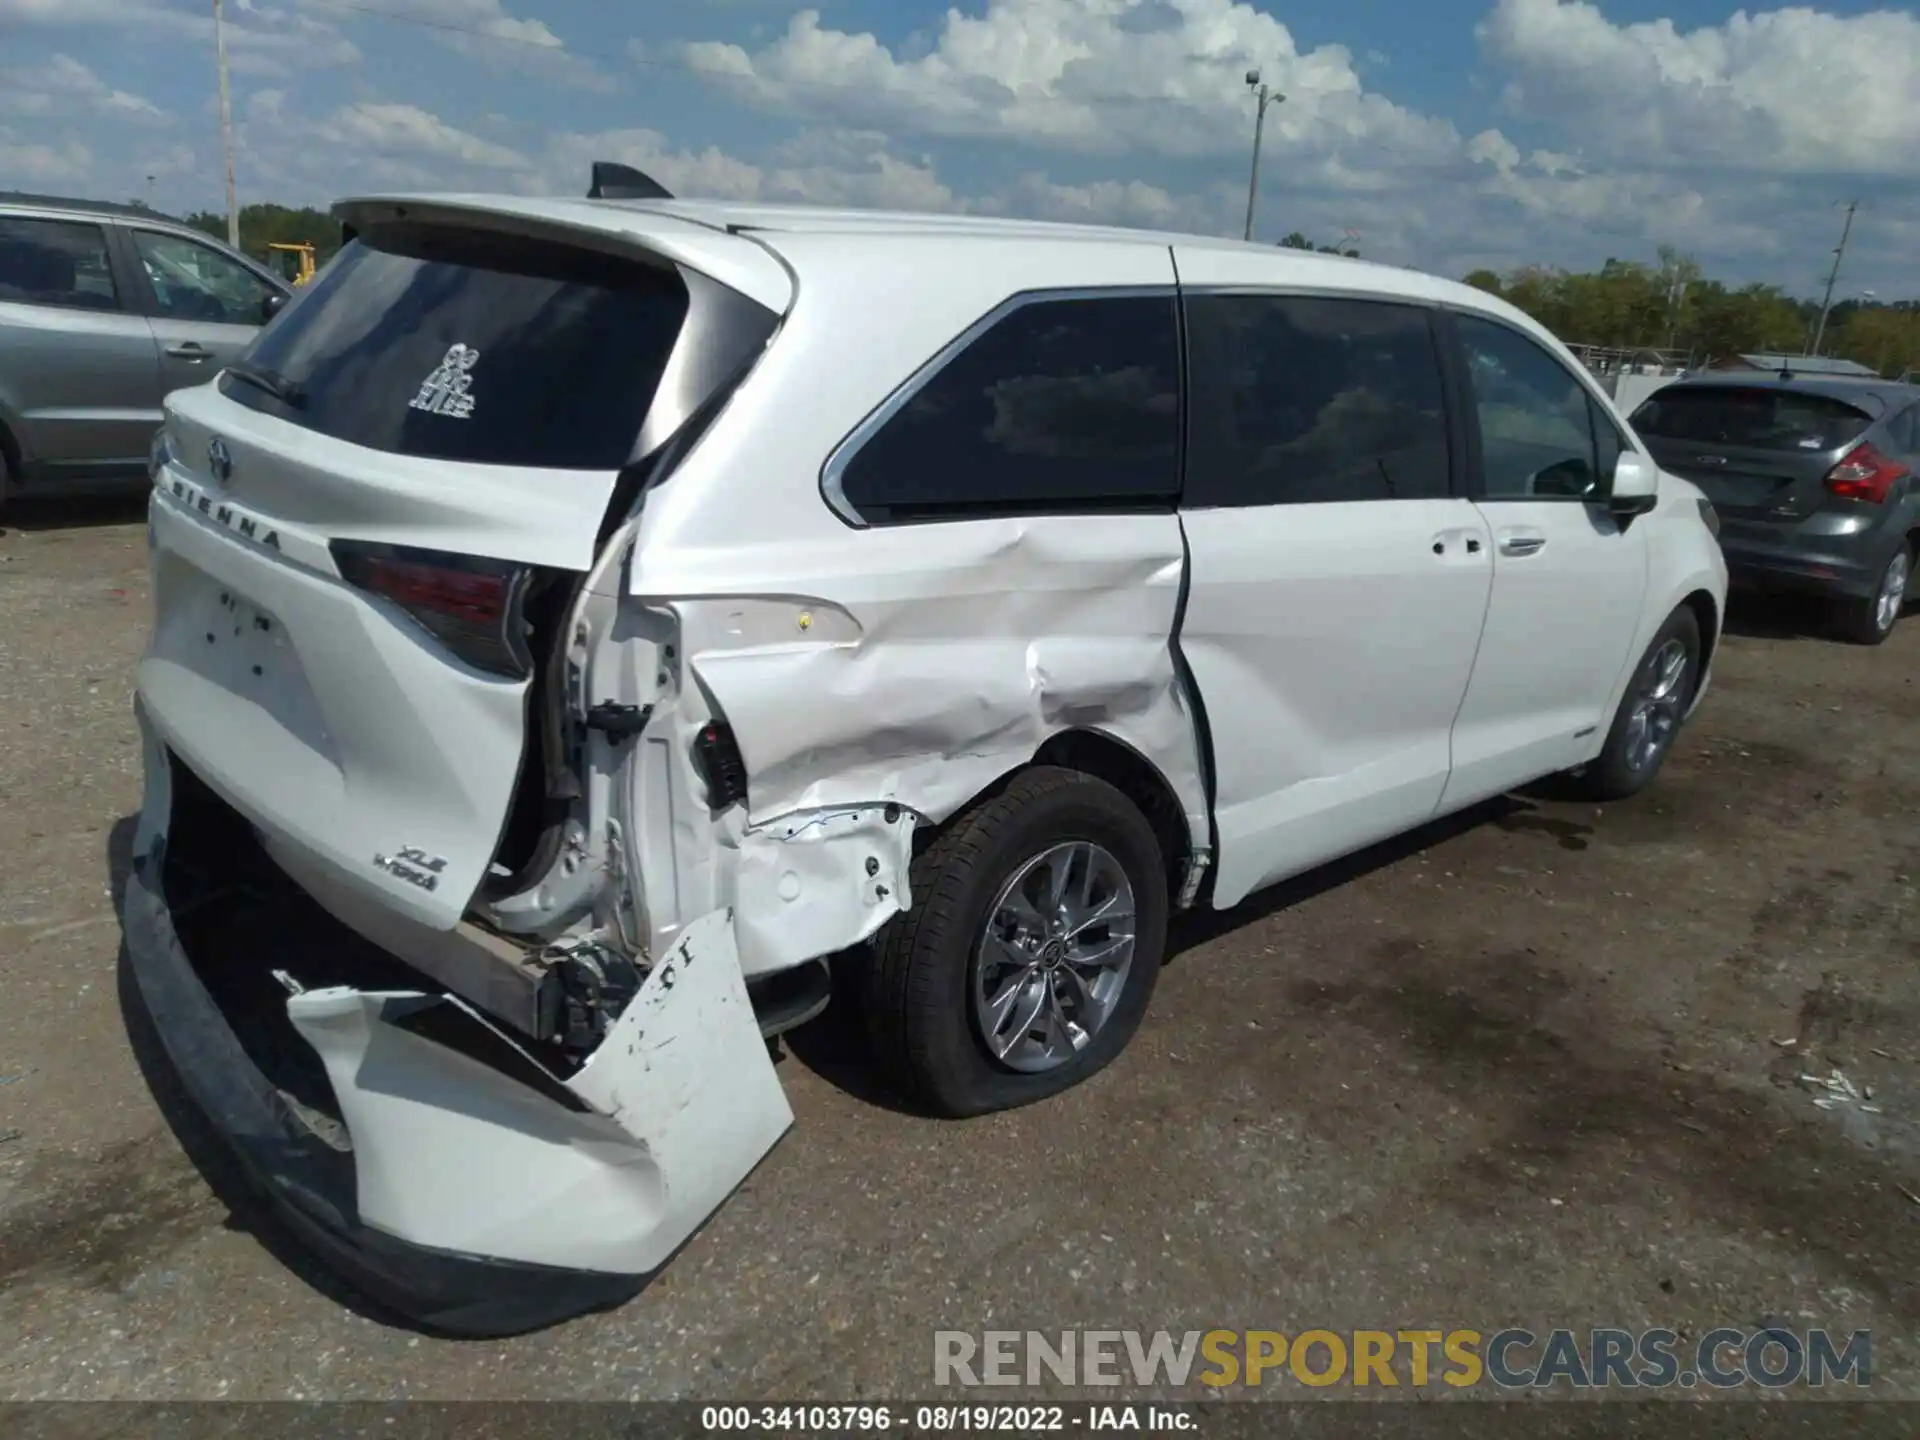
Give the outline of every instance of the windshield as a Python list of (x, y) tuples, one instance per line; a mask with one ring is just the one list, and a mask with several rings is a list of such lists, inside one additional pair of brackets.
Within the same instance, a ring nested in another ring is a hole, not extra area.
[(293, 403), (257, 386), (225, 380), (221, 390), (235, 401), (357, 445), (412, 456), (515, 466), (606, 470), (626, 464), (688, 308), (686, 291), (676, 272), (569, 246), (446, 228), (394, 227), (355, 238), (266, 332), (248, 355), (249, 362), (290, 382)]
[(1645, 437), (1736, 447), (1811, 453), (1833, 450), (1854, 440), (1872, 423), (1872, 416), (1833, 397), (1787, 390), (1728, 386), (1670, 386), (1657, 391), (1633, 415), (1632, 424)]

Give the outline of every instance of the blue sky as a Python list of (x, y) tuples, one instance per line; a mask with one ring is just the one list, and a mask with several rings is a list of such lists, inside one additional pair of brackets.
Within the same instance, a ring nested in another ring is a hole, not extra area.
[[(594, 157), (636, 162), (678, 193), (1011, 213), (1237, 233), (1244, 211), (1254, 104), (1241, 78), (1255, 64), (1288, 98), (1268, 114), (1258, 225), (1267, 239), (1297, 228), (1329, 241), (1353, 230), (1366, 254), (1447, 273), (1536, 262), (1584, 267), (1674, 244), (1720, 276), (1817, 290), (1839, 229), (1838, 201), (1865, 200), (1840, 291), (1920, 296), (1920, 18), (1908, 10), (1830, 0), (1792, 9), (1743, 11), (1705, 0), (952, 0), (436, 0), (226, 0), (241, 198), (317, 204), (365, 190), (481, 189), (579, 194)], [(218, 208), (222, 183), (209, 0), (0, 0), (0, 187), (152, 200), (164, 209)]]

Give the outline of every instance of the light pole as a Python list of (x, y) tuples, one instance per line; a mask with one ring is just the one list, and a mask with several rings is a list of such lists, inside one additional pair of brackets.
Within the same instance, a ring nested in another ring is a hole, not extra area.
[(1285, 95), (1271, 91), (1261, 79), (1261, 73), (1257, 68), (1246, 72), (1246, 84), (1255, 91), (1257, 104), (1248, 199), (1244, 235), (1245, 240), (1252, 241), (1258, 183), (1261, 143), (1265, 110), (1272, 104), (1284, 101)]
[(213, 0), (213, 13), (219, 81), (219, 98), (225, 165), (228, 237), (230, 248), (239, 249), (239, 223), (236, 190), (235, 166), (222, 0)]
[(1834, 251), (1834, 261), (1828, 277), (1822, 304), (1810, 350), (1811, 355), (1818, 355), (1831, 305), (1832, 295), (1859, 202), (1853, 201), (1846, 205), (1846, 217), (1840, 242)]

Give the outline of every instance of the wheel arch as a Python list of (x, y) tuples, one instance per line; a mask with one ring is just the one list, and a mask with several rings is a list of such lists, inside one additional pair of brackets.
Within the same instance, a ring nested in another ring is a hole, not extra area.
[[(1713, 596), (1706, 589), (1694, 589), (1681, 600), (1680, 605), (1692, 610), (1698, 623), (1701, 640), (1701, 653), (1697, 670), (1697, 677), (1704, 677), (1709, 671), (1717, 649), (1720, 637), (1720, 614), (1719, 607)], [(1696, 690), (1700, 683), (1696, 678)]]
[(1028, 766), (1051, 766), (1078, 771), (1104, 781), (1122, 793), (1141, 811), (1158, 841), (1166, 866), (1169, 898), (1178, 897), (1195, 853), (1186, 814), (1174, 788), (1155, 764), (1130, 745), (1105, 732), (1091, 729), (1070, 729), (1051, 736), (1035, 754)]

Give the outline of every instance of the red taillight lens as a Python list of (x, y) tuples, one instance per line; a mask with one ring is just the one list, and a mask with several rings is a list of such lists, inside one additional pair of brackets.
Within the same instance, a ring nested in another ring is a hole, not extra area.
[(392, 601), (461, 660), (488, 673), (518, 680), (533, 671), (520, 602), (532, 573), (527, 567), (483, 558), (342, 541), (331, 547), (342, 577), (352, 585)]
[(1824, 481), (1826, 488), (1837, 496), (1880, 504), (1886, 501), (1895, 483), (1909, 473), (1908, 469), (1880, 453), (1871, 445), (1863, 442), (1851, 451), (1826, 474)]

